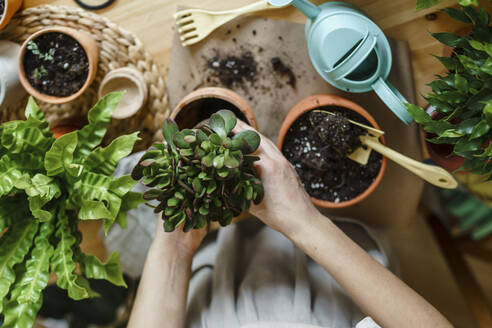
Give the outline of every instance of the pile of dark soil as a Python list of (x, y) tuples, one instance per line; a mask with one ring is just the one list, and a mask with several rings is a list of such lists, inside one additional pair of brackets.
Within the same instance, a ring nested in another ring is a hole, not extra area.
[(275, 72), (288, 79), (287, 84), (291, 86), (291, 87), (295, 89), (296, 87), (297, 80), (295, 75), (290, 67), (286, 66), (283, 62), (279, 57), (275, 57), (271, 59), (271, 61), (272, 65)]
[(382, 156), (373, 150), (367, 165), (363, 166), (346, 157), (361, 145), (359, 137), (365, 134), (365, 130), (348, 122), (348, 118), (364, 124), (371, 125), (364, 118), (352, 111), (341, 107), (328, 106), (317, 109), (329, 111), (338, 114), (334, 116), (323, 112), (311, 111), (298, 118), (287, 132), (284, 142), (282, 152), (294, 166), (300, 177), (304, 187), (311, 196), (336, 203), (350, 200), (365, 191), (378, 175), (382, 161)]
[(207, 64), (212, 72), (212, 76), (216, 78), (225, 86), (229, 88), (240, 85), (247, 81), (253, 82), (257, 74), (257, 67), (258, 65), (252, 53), (250, 52), (246, 52), (239, 56), (229, 55), (223, 58), (216, 56), (209, 60)]
[(2, 18), (4, 13), (5, 7), (5, 0), (0, 0), (0, 21)]
[(24, 57), (24, 69), (29, 82), (35, 89), (44, 94), (59, 97), (66, 97), (76, 93), (80, 90), (87, 80), (89, 69), (88, 57), (83, 48), (76, 40), (65, 34), (53, 32), (44, 34), (40, 36), (32, 42)]

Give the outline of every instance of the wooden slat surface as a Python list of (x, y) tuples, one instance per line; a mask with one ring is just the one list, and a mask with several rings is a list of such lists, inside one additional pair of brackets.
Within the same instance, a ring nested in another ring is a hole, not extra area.
[[(388, 35), (397, 39), (408, 41), (412, 52), (412, 57), (415, 74), (414, 75), (417, 93), (422, 95), (427, 89), (424, 85), (431, 81), (434, 75), (441, 72), (442, 68), (430, 54), (438, 54), (442, 53), (442, 47), (428, 35), (428, 31), (457, 31), (463, 26), (451, 20), (444, 14), (439, 13), (436, 21), (429, 21), (424, 18), (425, 14), (435, 11), (439, 8), (455, 3), (455, 0), (445, 0), (438, 6), (425, 11), (415, 12), (415, 0), (353, 0), (349, 2), (359, 6), (377, 23), (383, 28)], [(116, 0), (114, 4), (98, 13), (106, 16), (116, 23), (137, 34), (156, 61), (163, 69), (167, 68), (170, 58), (171, 51), (173, 22), (172, 15), (176, 10), (177, 6), (185, 6), (205, 8), (216, 10), (230, 9), (251, 3), (253, 0), (231, 0), (227, 1), (207, 0)], [(286, 19), (292, 21), (303, 22), (305, 18), (294, 8), (265, 12), (270, 17)], [(50, 4), (77, 5), (71, 0), (24, 0), (24, 7), (30, 7), (42, 4)], [(482, 0), (491, 9), (492, 5), (490, 1)], [(424, 105), (424, 100), (420, 96), (417, 103)], [(313, 1), (318, 4), (323, 1)]]

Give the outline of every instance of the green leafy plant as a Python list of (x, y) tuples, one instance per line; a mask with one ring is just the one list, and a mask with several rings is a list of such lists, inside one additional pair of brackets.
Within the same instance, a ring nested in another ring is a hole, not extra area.
[(33, 72), (32, 77), (39, 80), (43, 77), (47, 75), (48, 73), (44, 66), (41, 65), (40, 67), (35, 69)]
[(52, 63), (54, 62), (55, 50), (56, 52), (55, 48), (50, 48), (48, 52), (46, 53), (41, 52), (38, 45), (33, 41), (32, 40), (28, 42), (27, 49), (44, 61), (48, 61)]
[[(143, 201), (141, 194), (130, 192), (136, 182), (128, 175), (115, 179), (112, 174), (119, 160), (131, 152), (135, 142), (139, 139), (136, 133), (119, 137), (105, 148), (99, 146), (105, 134), (113, 111), (122, 97), (123, 93), (113, 93), (100, 100), (88, 115), (89, 124), (79, 130), (64, 135), (55, 140), (41, 111), (31, 97), (25, 111), (26, 121), (11, 121), (0, 125), (0, 231), (4, 232), (0, 239), (0, 310), (4, 317), (3, 327), (31, 327), (42, 304), (42, 291), (47, 285), (50, 272), (57, 274), (57, 285), (66, 290), (72, 299), (79, 300), (98, 295), (90, 288), (88, 278), (107, 280), (118, 286), (125, 286), (117, 253), (112, 253), (106, 263), (102, 263), (94, 256), (85, 254), (80, 250), (81, 235), (77, 227), (78, 220), (90, 220), (103, 219), (106, 233), (114, 222), (126, 227), (126, 212)], [(77, 262), (81, 273), (75, 272)]]
[(155, 208), (156, 213), (163, 212), (164, 229), (169, 232), (184, 223), (183, 231), (202, 228), (211, 221), (217, 221), (223, 226), (229, 224), (234, 217), (249, 209), (252, 200), (256, 204), (262, 201), (264, 190), (252, 164), (260, 158), (250, 155), (259, 147), (260, 137), (256, 132), (248, 130), (232, 135), (231, 133), (237, 122), (235, 115), (230, 110), (221, 110), (210, 117), (209, 121), (194, 129), (179, 130), (175, 122), (169, 119), (164, 123), (163, 130), (165, 142), (161, 144), (155, 144), (154, 148), (145, 153), (132, 173), (133, 178), (152, 188), (142, 196), (147, 200), (156, 200), (160, 203)]
[[(418, 11), (420, 10), (427, 9), (436, 5), (437, 5), (443, 1), (441, 0), (417, 0), (416, 6), (416, 10)], [(462, 6), (470, 6), (472, 5), (477, 6), (479, 5), (478, 0), (457, 0), (457, 3)]]
[(492, 114), (492, 29), (489, 25), (489, 15), (485, 9), (476, 9), (472, 7), (462, 7), (461, 11), (450, 7), (446, 11), (450, 16), (463, 22), (474, 23), (471, 35), (463, 37), (450, 33), (436, 33), (432, 34), (439, 42), (454, 48), (452, 56), (448, 57), (436, 57), (448, 70), (446, 74), (441, 76), (429, 84), (433, 91), (424, 98), (437, 110), (437, 116), (434, 120), (420, 107), (413, 105), (407, 105), (407, 109), (414, 118), (416, 122), (423, 125), (426, 131), (437, 136), (428, 140), (430, 143), (454, 145), (453, 153), (466, 159), (461, 169), (478, 174), (492, 174), (492, 141)]

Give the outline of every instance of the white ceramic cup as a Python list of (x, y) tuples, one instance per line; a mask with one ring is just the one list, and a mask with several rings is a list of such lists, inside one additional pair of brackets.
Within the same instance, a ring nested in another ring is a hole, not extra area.
[(0, 110), (11, 107), (16, 106), (18, 102), (22, 100), (26, 93), (19, 80), (18, 73), (18, 58), (20, 50), (20, 46), (18, 44), (8, 41), (1, 40), (0, 43)]
[(126, 94), (111, 116), (116, 119), (124, 119), (134, 115), (143, 107), (147, 100), (148, 89), (143, 75), (136, 69), (129, 67), (115, 69), (108, 73), (104, 78), (100, 85), (98, 95), (101, 98), (108, 93), (118, 91), (125, 91)]

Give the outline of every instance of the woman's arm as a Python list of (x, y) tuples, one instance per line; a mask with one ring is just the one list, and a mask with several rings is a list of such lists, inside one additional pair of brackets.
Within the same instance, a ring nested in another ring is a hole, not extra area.
[(165, 233), (160, 220), (156, 228), (156, 234), (149, 250), (135, 302), (128, 325), (131, 328), (184, 327), (186, 311), (186, 301), (193, 255), (206, 234), (206, 229), (196, 230), (186, 233), (182, 232), (181, 227), (177, 228), (173, 233)]
[(400, 328), (429, 327), (435, 328), (444, 327), (451, 327), (451, 325), (435, 308), (387, 269), (381, 265), (349, 238), (330, 220), (318, 213), (302, 218), (304, 222), (296, 224), (295, 228), (290, 228), (291, 233), (287, 235), (292, 241), (315, 261), (325, 268), (344, 289), (359, 306), (363, 312), (370, 316), (381, 326), (385, 328), (394, 327)]
[[(383, 328), (451, 327), (450, 323), (429, 303), (374, 259), (341, 231), (335, 224), (316, 209), (301, 185), (297, 173), (272, 142), (263, 136), (258, 156), (262, 159), (257, 163), (265, 189), (265, 196), (263, 202), (257, 206), (252, 206), (251, 213), (273, 228), (281, 232), (331, 274), (366, 314), (370, 316)], [(249, 129), (245, 124), (239, 122), (239, 129)]]

